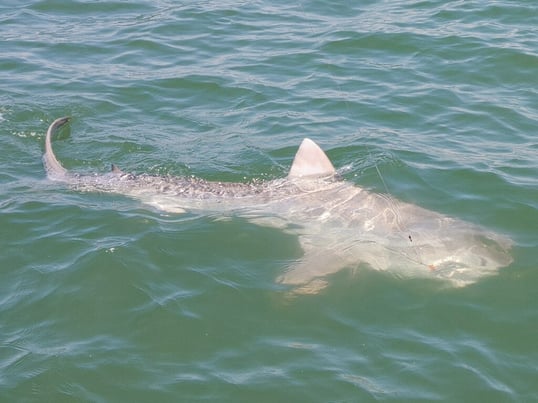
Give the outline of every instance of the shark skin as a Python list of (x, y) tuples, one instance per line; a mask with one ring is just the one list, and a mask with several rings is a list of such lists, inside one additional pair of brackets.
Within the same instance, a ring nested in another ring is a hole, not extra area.
[(258, 225), (274, 227), (297, 236), (303, 251), (303, 257), (288, 267), (277, 279), (279, 283), (290, 286), (295, 294), (317, 293), (327, 285), (327, 276), (342, 269), (365, 265), (375, 270), (388, 271), (402, 277), (421, 277), (442, 279), (455, 286), (466, 286), (509, 265), (513, 261), (510, 251), (512, 244), (510, 239), (477, 226), (412, 204), (399, 201), (388, 195), (375, 193), (338, 178), (335, 169), (327, 156), (316, 143), (309, 139), (304, 139), (297, 152), (287, 177), (270, 181), (254, 181), (250, 183), (230, 183), (212, 182), (190, 177), (151, 176), (125, 173), (113, 165), (112, 172), (102, 175), (83, 175), (69, 173), (56, 158), (52, 149), (52, 138), (56, 130), (68, 122), (69, 118), (58, 118), (51, 124), (46, 134), (44, 164), (49, 179), (66, 183), (76, 190), (117, 193), (134, 198), (168, 213), (197, 212), (204, 214), (213, 213), (243, 217)]

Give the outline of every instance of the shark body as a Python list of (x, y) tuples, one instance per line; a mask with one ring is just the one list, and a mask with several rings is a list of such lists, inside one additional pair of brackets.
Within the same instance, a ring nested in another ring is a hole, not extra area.
[(409, 203), (398, 201), (390, 196), (369, 191), (346, 181), (338, 179), (333, 165), (319, 146), (309, 139), (303, 139), (287, 177), (270, 181), (246, 183), (230, 183), (212, 182), (190, 177), (166, 177), (127, 174), (113, 166), (112, 172), (104, 175), (82, 175), (69, 173), (56, 158), (52, 149), (52, 138), (55, 131), (67, 122), (69, 118), (58, 118), (51, 124), (46, 134), (44, 164), (49, 178), (67, 183), (76, 189), (124, 194), (170, 213), (190, 211), (210, 212), (244, 217), (257, 224), (275, 227), (298, 236), (304, 256), (293, 264), (276, 280), (292, 287), (299, 293), (314, 293), (326, 286), (327, 276), (341, 269), (364, 264), (376, 270), (388, 270), (398, 275), (428, 277), (444, 279), (457, 286), (465, 286), (510, 264), (512, 260), (510, 253), (511, 241), (507, 238), (469, 223), (434, 212)]

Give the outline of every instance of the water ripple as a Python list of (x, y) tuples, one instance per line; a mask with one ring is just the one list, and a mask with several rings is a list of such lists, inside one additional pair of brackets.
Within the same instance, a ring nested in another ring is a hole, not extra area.
[[(57, 0), (9, 1), (0, 4), (0, 33), (2, 37), (0, 113), (0, 245), (0, 384), (4, 400), (173, 401), (182, 400), (241, 401), (474, 400), (536, 401), (535, 307), (537, 276), (537, 164), (537, 16), (529, 2), (328, 2), (200, 1), (66, 2)], [(357, 184), (503, 232), (515, 240), (513, 266), (472, 287), (454, 290), (423, 280), (401, 279), (355, 266), (336, 274), (322, 294), (292, 299), (273, 280), (301, 253), (297, 239), (278, 230), (258, 227), (244, 220), (198, 215), (166, 216), (120, 196), (76, 192), (46, 180), (41, 161), (45, 127), (61, 114), (75, 117), (54, 145), (64, 165), (77, 172), (105, 172), (113, 162), (128, 171), (198, 176), (219, 181), (284, 177), (302, 137), (312, 137), (324, 147), (342, 176)]]

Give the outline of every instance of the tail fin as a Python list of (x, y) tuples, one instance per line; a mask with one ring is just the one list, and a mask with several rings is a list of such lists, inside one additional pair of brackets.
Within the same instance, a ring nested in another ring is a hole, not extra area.
[(48, 177), (52, 179), (61, 179), (67, 175), (67, 171), (60, 163), (56, 158), (53, 151), (52, 146), (52, 137), (57, 129), (58, 129), (69, 121), (70, 117), (63, 117), (55, 120), (49, 127), (46, 134), (45, 143), (45, 153), (43, 157), (44, 165), (47, 172)]

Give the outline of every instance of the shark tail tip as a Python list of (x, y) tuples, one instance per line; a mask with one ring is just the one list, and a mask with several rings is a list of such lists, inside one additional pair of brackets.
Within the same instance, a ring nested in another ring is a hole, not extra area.
[(45, 141), (45, 153), (43, 157), (46, 170), (49, 178), (57, 179), (65, 177), (67, 175), (67, 171), (61, 164), (57, 159), (53, 151), (52, 146), (52, 138), (55, 132), (61, 127), (70, 121), (71, 118), (68, 116), (55, 119), (48, 129), (46, 134)]

